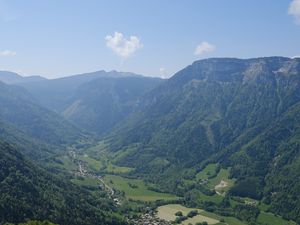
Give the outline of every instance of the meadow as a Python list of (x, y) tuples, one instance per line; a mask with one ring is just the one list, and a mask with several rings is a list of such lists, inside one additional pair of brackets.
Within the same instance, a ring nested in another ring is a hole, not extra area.
[(174, 200), (178, 198), (174, 195), (166, 193), (161, 193), (150, 190), (148, 188), (144, 181), (137, 179), (133, 179), (125, 178), (120, 176), (112, 175), (105, 175), (104, 178), (105, 183), (109, 186), (115, 189), (125, 193), (125, 196), (127, 199), (145, 201), (167, 200)]
[[(237, 225), (246, 225), (237, 219), (232, 217), (223, 217), (216, 215), (217, 214), (207, 212), (201, 209), (191, 208), (186, 207), (179, 204), (169, 204), (167, 205), (161, 206), (157, 208), (157, 216), (162, 219), (164, 219), (168, 221), (174, 221), (176, 218), (175, 212), (181, 211), (184, 216), (186, 216), (189, 212), (193, 210), (197, 210), (199, 214), (182, 222), (183, 225), (193, 224), (193, 225), (199, 222), (203, 222), (205, 221), (209, 224), (215, 224), (222, 225), (220, 224)], [(224, 223), (219, 222), (222, 219), (224, 219)]]
[(259, 216), (258, 217), (257, 221), (268, 225), (295, 225), (297, 224), (291, 221), (284, 220), (283, 218), (279, 216), (275, 216), (274, 214), (265, 212), (261, 212)]
[[(221, 168), (219, 172), (217, 174), (217, 164), (208, 164), (205, 168), (196, 175), (196, 180), (199, 182), (207, 180), (206, 186), (210, 189), (215, 189), (221, 194), (223, 194), (229, 190), (234, 184), (235, 180), (229, 178), (230, 172), (230, 168)], [(221, 183), (221, 182), (225, 184), (222, 188)]]

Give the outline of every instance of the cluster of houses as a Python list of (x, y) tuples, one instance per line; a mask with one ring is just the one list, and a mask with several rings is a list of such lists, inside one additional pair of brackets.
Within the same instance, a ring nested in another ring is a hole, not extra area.
[(121, 203), (118, 198), (114, 197), (115, 194), (114, 189), (105, 184), (101, 176), (98, 175), (90, 172), (85, 168), (81, 161), (76, 159), (76, 152), (73, 150), (69, 151), (69, 152), (74, 161), (78, 164), (78, 171), (75, 172), (76, 177), (77, 176), (86, 177), (90, 177), (99, 181), (99, 185), (98, 187), (102, 190), (106, 191), (110, 197), (117, 205), (121, 205)]
[(130, 223), (136, 225), (171, 225), (171, 223), (165, 220), (160, 219), (158, 218), (154, 215), (150, 213), (146, 213), (139, 217), (140, 218), (132, 219), (131, 218)]

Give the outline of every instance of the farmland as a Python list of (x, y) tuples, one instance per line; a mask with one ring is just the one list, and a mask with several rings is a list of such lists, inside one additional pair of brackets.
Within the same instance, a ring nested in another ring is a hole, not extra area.
[(144, 181), (137, 179), (133, 179), (125, 178), (120, 176), (112, 175), (105, 175), (104, 180), (106, 184), (113, 188), (122, 192), (124, 192), (126, 198), (129, 199), (134, 200), (147, 201), (166, 200), (174, 200), (178, 198), (174, 195), (165, 193), (161, 193), (150, 190), (148, 188)]
[[(182, 215), (185, 216), (191, 211), (193, 210), (197, 210), (199, 214), (180, 223), (186, 225), (190, 223), (194, 225), (195, 224), (201, 222), (205, 222), (205, 221), (209, 224), (218, 224), (239, 225), (244, 225), (244, 223), (243, 223), (237, 219), (232, 217), (223, 217), (216, 215), (217, 214), (207, 212), (201, 209), (189, 208), (186, 207), (178, 204), (171, 204), (167, 205), (161, 206), (157, 208), (157, 216), (162, 219), (169, 221), (174, 221), (176, 218), (175, 212), (176, 214), (178, 211), (182, 212)], [(219, 222), (223, 219), (224, 223)]]

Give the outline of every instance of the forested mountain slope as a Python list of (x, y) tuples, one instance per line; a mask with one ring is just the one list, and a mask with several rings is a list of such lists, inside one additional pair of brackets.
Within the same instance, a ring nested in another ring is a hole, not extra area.
[(67, 118), (79, 126), (89, 131), (92, 131), (100, 135), (108, 131), (117, 123), (130, 114), (137, 103), (139, 97), (140, 97), (148, 91), (157, 86), (163, 81), (157, 78), (148, 78), (139, 76), (131, 77), (118, 77), (116, 78), (106, 77), (93, 80), (78, 87), (71, 99), (69, 106), (64, 110), (63, 115)]
[[(287, 218), (291, 218), (295, 220), (299, 223), (300, 219), (300, 199), (297, 197), (300, 190), (300, 181), (298, 178), (300, 175), (300, 102), (292, 107), (273, 123), (262, 133), (253, 139), (245, 143), (236, 141), (240, 144), (243, 143), (236, 152), (229, 156), (227, 150), (219, 159), (232, 167), (232, 176), (238, 178), (237, 184), (231, 191), (232, 194), (242, 196), (258, 199), (264, 198), (265, 203), (270, 203), (272, 211), (285, 216)], [(233, 152), (234, 149), (228, 148), (228, 150)]]
[(138, 98), (148, 91), (159, 85), (164, 80), (157, 78), (144, 77), (133, 73), (110, 71), (112, 72), (99, 71), (97, 72), (75, 75), (56, 79), (19, 83), (17, 84), (27, 89), (30, 94), (36, 99), (38, 103), (45, 107), (62, 115), (80, 127), (99, 135), (109, 131), (112, 127), (130, 113), (135, 105)]
[(74, 185), (60, 177), (54, 176), (37, 166), (26, 158), (17, 150), (12, 146), (4, 142), (0, 141), (0, 198), (0, 224), (7, 222), (16, 223), (23, 222), (27, 219), (42, 220), (48, 220), (57, 224), (65, 225), (74, 224), (80, 225), (109, 224), (113, 225), (126, 224), (122, 220), (111, 200), (109, 200), (105, 194), (99, 192), (92, 194), (86, 190)]
[[(195, 174), (208, 162), (220, 162), (224, 167), (232, 166), (231, 176), (237, 178), (236, 187), (232, 189), (232, 194), (251, 197), (259, 199), (263, 198), (271, 203), (272, 209), (285, 216), (299, 221), (299, 203), (296, 196), (299, 189), (299, 183), (294, 179), (298, 174), (299, 156), (298, 135), (298, 121), (300, 110), (300, 59), (293, 59), (281, 57), (269, 57), (248, 60), (225, 58), (201, 60), (194, 63), (176, 74), (172, 78), (149, 93), (140, 100), (135, 112), (124, 123), (120, 124), (107, 139), (110, 144), (110, 150), (117, 153), (116, 161), (121, 165), (136, 167), (135, 174), (159, 183), (168, 190), (174, 189), (188, 170), (190, 174)], [(248, 186), (252, 187), (251, 191), (241, 191)], [(287, 211), (295, 206), (294, 212)]]
[(17, 145), (21, 152), (33, 159), (38, 159), (47, 158), (51, 156), (55, 153), (57, 153), (58, 147), (53, 146), (35, 138), (20, 130), (15, 126), (12, 124), (7, 122), (0, 119), (0, 139), (6, 141), (15, 145)]
[[(62, 117), (40, 106), (34, 101), (32, 96), (24, 89), (16, 86), (8, 85), (0, 82), (0, 113), (1, 131), (0, 133), (4, 139), (16, 144), (22, 146), (24, 142), (34, 142), (38, 145), (47, 145), (49, 149), (55, 150), (67, 145), (78, 142), (86, 137), (86, 133), (81, 131), (80, 129), (71, 124)], [(31, 146), (30, 151), (34, 152), (34, 146)], [(36, 148), (37, 154), (41, 154)]]

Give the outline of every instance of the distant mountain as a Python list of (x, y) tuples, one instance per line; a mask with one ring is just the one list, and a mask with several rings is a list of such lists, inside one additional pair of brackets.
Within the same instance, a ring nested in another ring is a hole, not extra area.
[(91, 193), (84, 189), (74, 185), (66, 179), (53, 175), (36, 165), (25, 157), (16, 149), (12, 146), (4, 142), (0, 141), (0, 199), (0, 224), (24, 222), (29, 219), (34, 220), (48, 220), (57, 224), (66, 225), (72, 224), (77, 225), (92, 225), (96, 224), (107, 225), (120, 225), (125, 223), (111, 200), (106, 197), (104, 192), (98, 191), (92, 195)]
[(92, 131), (100, 135), (108, 131), (117, 123), (126, 117), (130, 113), (131, 113), (139, 98), (148, 91), (159, 85), (162, 81), (161, 79), (136, 76), (131, 76), (129, 77), (113, 77), (115, 78), (107, 77), (99, 78), (79, 86), (70, 100), (68, 105), (63, 112), (64, 116), (79, 126), (87, 130)]
[(7, 84), (17, 84), (31, 82), (33, 82), (45, 80), (47, 79), (40, 76), (31, 76), (25, 77), (21, 76), (18, 74), (13, 72), (5, 71), (0, 71), (0, 81), (1, 81)]
[(117, 123), (125, 117), (131, 112), (139, 97), (160, 84), (163, 80), (159, 78), (144, 77), (133, 73), (120, 72), (114, 71), (109, 72), (101, 71), (96, 72), (76, 75), (50, 80), (43, 80), (35, 82), (17, 83), (26, 89), (37, 101), (41, 105), (62, 115), (69, 120), (82, 128), (95, 133), (101, 135), (108, 131)]
[[(300, 186), (300, 182), (294, 177), (299, 176), (300, 144), (298, 135), (300, 106), (300, 59), (293, 59), (281, 57), (269, 57), (267, 58), (248, 59), (216, 58), (197, 61), (176, 74), (170, 79), (148, 93), (140, 99), (134, 113), (115, 128), (113, 133), (107, 139), (111, 151), (119, 153), (115, 160), (121, 165), (135, 167), (135, 175), (143, 176), (159, 184), (167, 190), (175, 190), (184, 176), (193, 176), (209, 162), (217, 162), (226, 167), (232, 167), (231, 176), (237, 179), (236, 185), (230, 192), (234, 195), (262, 199), (271, 204), (271, 210), (300, 223), (299, 210), (300, 203), (297, 195)], [(250, 192), (248, 187), (252, 187)]]
[[(1, 125), (0, 134), (6, 140), (21, 146), (25, 143), (35, 143), (38, 145), (43, 144), (44, 146), (48, 146), (48, 151), (62, 148), (67, 145), (80, 142), (80, 140), (85, 139), (86, 135), (83, 131), (71, 124), (62, 117), (53, 112), (38, 105), (30, 94), (23, 88), (17, 86), (9, 85), (0, 82), (0, 121)], [(35, 149), (38, 156), (42, 153), (37, 150), (40, 148), (33, 148), (30, 153)]]
[(43, 80), (36, 82), (28, 82), (20, 84), (22, 86), (26, 88), (39, 102), (43, 106), (59, 113), (63, 111), (68, 107), (72, 97), (74, 96), (79, 86), (98, 78), (107, 77), (107, 78), (126, 77), (135, 77), (140, 75), (132, 73), (119, 72), (115, 71), (107, 72), (103, 71), (100, 71), (89, 73), (75, 75), (56, 79), (47, 80)]
[(0, 81), (1, 81), (8, 84), (14, 83), (19, 81), (23, 79), (22, 78), (19, 74), (13, 72), (5, 71), (0, 71)]

